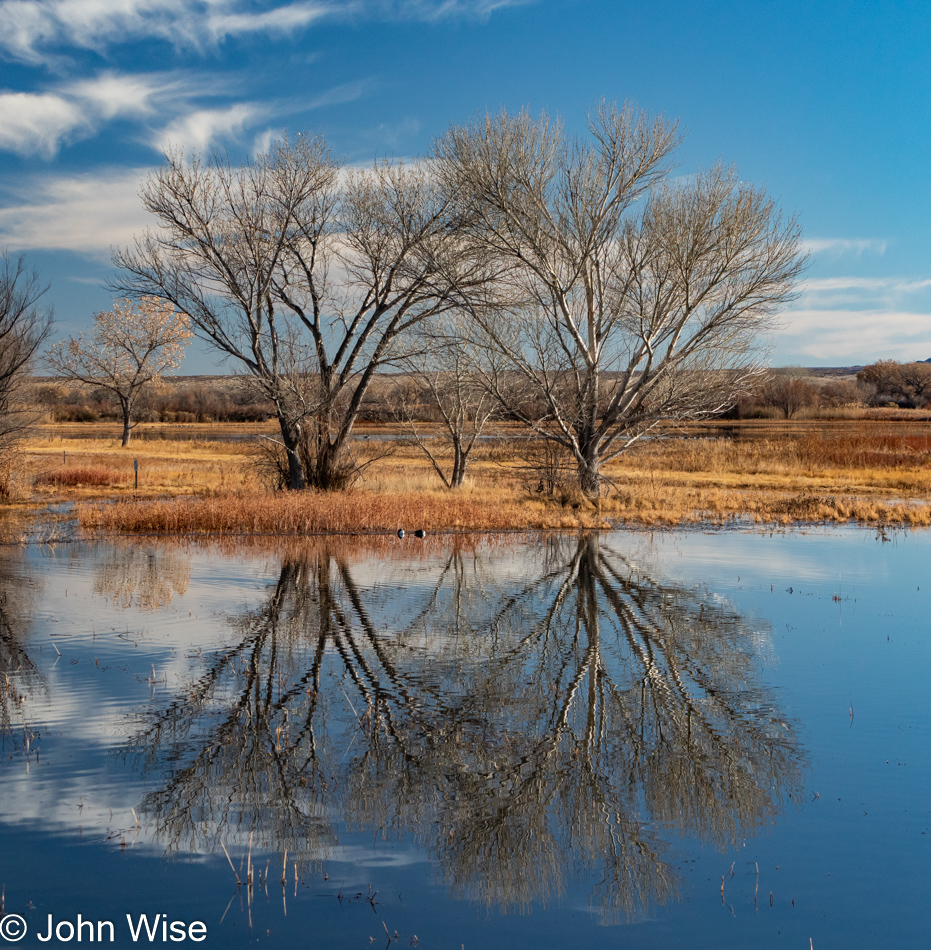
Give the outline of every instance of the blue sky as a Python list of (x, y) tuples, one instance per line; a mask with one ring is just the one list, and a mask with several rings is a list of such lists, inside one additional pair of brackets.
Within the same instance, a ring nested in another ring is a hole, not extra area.
[[(0, 245), (25, 254), (50, 282), (60, 335), (78, 331), (111, 302), (105, 289), (111, 245), (125, 244), (148, 223), (137, 197), (138, 185), (167, 143), (203, 150), (223, 147), (235, 158), (246, 157), (282, 130), (321, 129), (333, 149), (354, 164), (382, 155), (417, 157), (449, 125), (501, 107), (558, 113), (570, 129), (583, 131), (586, 111), (603, 95), (677, 118), (686, 136), (679, 158), (681, 175), (722, 158), (776, 197), (785, 211), (799, 216), (812, 256), (802, 295), (784, 315), (773, 356), (774, 365), (838, 365), (931, 358), (931, 4), (925, 2), (834, 2), (675, 0), (270, 0), (0, 0)], [(214, 356), (200, 346), (188, 356), (182, 372), (214, 372)]]

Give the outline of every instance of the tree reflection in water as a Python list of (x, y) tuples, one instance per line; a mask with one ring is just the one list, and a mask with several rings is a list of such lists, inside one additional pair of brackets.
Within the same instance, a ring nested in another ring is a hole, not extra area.
[(152, 545), (101, 544), (95, 567), (94, 591), (112, 601), (115, 606), (129, 608), (133, 606), (143, 610), (157, 610), (170, 604), (176, 595), (183, 595), (187, 589), (190, 577), (190, 556), (181, 551), (168, 548), (157, 548)]
[(34, 605), (36, 581), (28, 577), (21, 569), (22, 550), (16, 548), (0, 548), (0, 750), (6, 750), (9, 743), (27, 750), (32, 733), (29, 724), (29, 710), (39, 696), (47, 697), (47, 687), (43, 677), (28, 651), (28, 632)]
[(144, 723), (131, 743), (147, 770), (165, 769), (165, 779), (143, 804), (169, 846), (217, 847), (219, 842), (254, 831), (257, 845), (314, 860), (336, 845), (338, 824), (393, 835), (410, 833), (427, 847), (456, 895), (508, 909), (558, 896), (572, 880), (596, 880), (591, 901), (609, 918), (663, 902), (676, 893), (676, 875), (664, 857), (664, 836), (673, 830), (725, 848), (774, 819), (801, 781), (805, 753), (758, 672), (763, 636), (727, 604), (705, 591), (667, 584), (592, 534), (574, 539), (545, 539), (525, 550), (519, 581), (515, 549), (452, 550), (442, 566), (408, 574), (411, 583), (397, 587), (375, 581), (372, 562), (346, 552), (345, 541), (285, 560), (264, 604), (236, 621), (236, 641), (216, 654), (170, 705)]

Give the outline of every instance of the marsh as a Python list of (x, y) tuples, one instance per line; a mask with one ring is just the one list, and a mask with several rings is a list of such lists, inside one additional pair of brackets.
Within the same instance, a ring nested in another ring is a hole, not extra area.
[(153, 910), (171, 920), (204, 921), (210, 938), (235, 946), (265, 938), (288, 947), (312, 934), (320, 946), (369, 946), (371, 939), (432, 947), (613, 946), (627, 935), (645, 947), (745, 945), (772, 947), (842, 939), (845, 946), (917, 945), (929, 922), (922, 891), (927, 863), (930, 698), (922, 687), (931, 658), (923, 586), (931, 552), (928, 535), (836, 528), (785, 534), (728, 531), (618, 532), (551, 535), (200, 542), (100, 541), (3, 549), (0, 655), (0, 875), (7, 912), (23, 915), (33, 940), (49, 920), (115, 920)]

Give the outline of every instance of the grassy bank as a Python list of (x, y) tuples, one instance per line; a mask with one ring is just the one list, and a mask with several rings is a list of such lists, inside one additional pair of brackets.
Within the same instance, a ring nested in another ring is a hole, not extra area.
[[(27, 446), (29, 488), (34, 501), (75, 500), (82, 525), (91, 530), (193, 534), (304, 534), (409, 530), (505, 530), (731, 522), (738, 519), (752, 523), (843, 522), (913, 526), (931, 525), (931, 423), (911, 419), (901, 422), (835, 422), (830, 425), (759, 423), (738, 430), (720, 425), (690, 430), (690, 437), (645, 441), (606, 468), (610, 490), (596, 507), (573, 491), (569, 473), (552, 493), (540, 492), (541, 473), (514, 437), (489, 442), (477, 450), (465, 488), (446, 492), (415, 447), (397, 443), (389, 456), (375, 460), (352, 491), (328, 494), (266, 492), (253, 464), (248, 440), (213, 441), (207, 426), (191, 440), (144, 439), (122, 449), (114, 438), (38, 438)], [(384, 452), (385, 442), (361, 438), (353, 445), (357, 461), (364, 462)], [(139, 460), (139, 487), (134, 484), (133, 459)]]

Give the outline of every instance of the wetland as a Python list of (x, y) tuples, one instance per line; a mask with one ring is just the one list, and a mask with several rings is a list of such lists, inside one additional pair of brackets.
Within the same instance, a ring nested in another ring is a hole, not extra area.
[(406, 537), (176, 540), (114, 537), (4, 547), (0, 553), (0, 870), (5, 913), (22, 915), (30, 946), (56, 921), (114, 921), (116, 943), (134, 943), (125, 919), (205, 924), (207, 945), (492, 947), (635, 946), (920, 946), (931, 924), (923, 891), (929, 869), (931, 700), (924, 684), (931, 661), (925, 584), (931, 555), (928, 533), (836, 526), (777, 533), (737, 529)]

